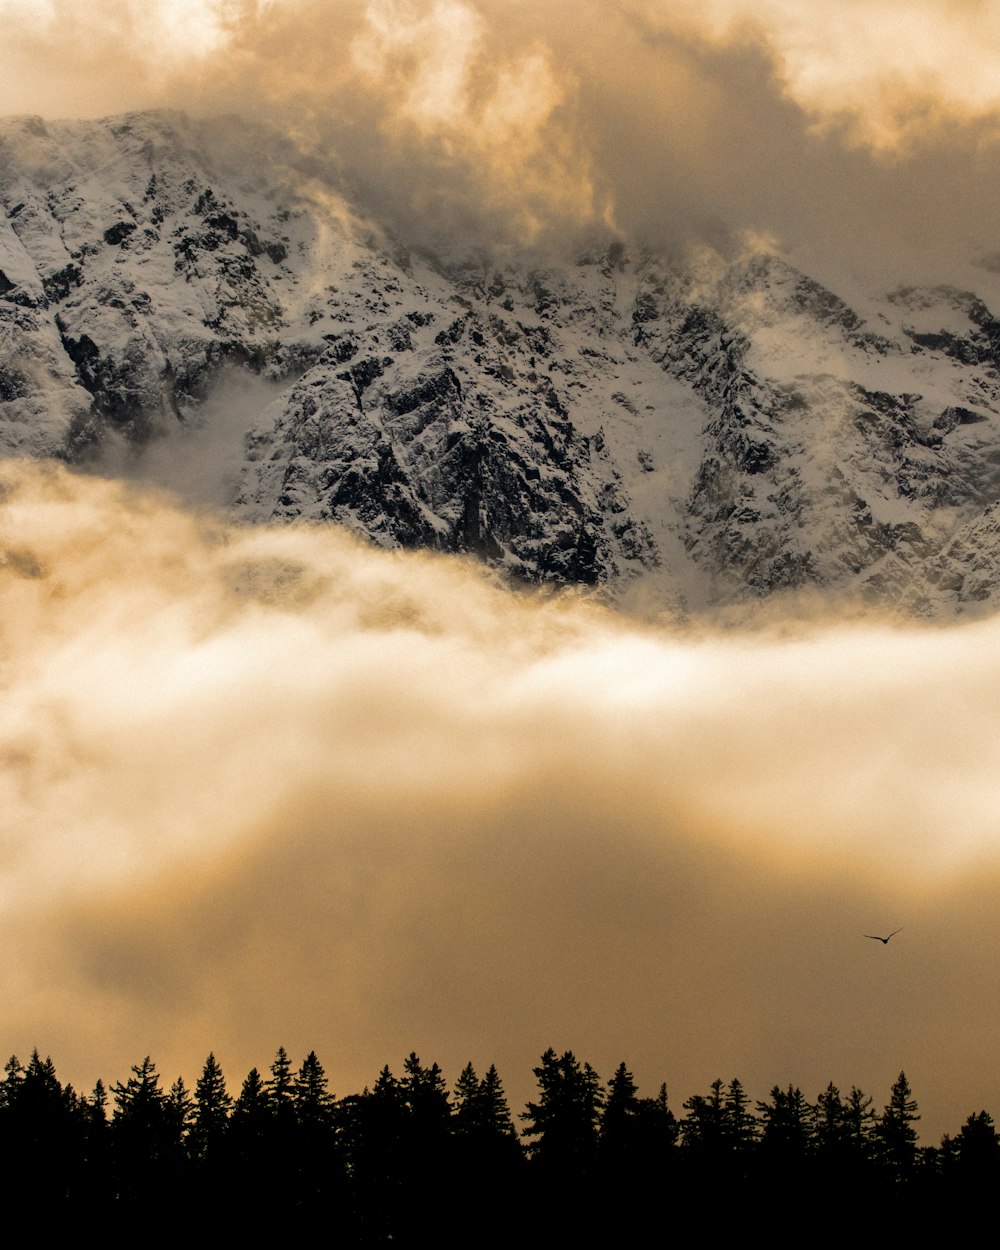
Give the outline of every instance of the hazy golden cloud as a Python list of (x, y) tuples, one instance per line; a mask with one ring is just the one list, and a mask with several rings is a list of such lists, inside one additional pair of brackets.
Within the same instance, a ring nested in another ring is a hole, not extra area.
[[(515, 1097), (544, 1047), (573, 1047), (606, 1074), (624, 1056), (648, 1085), (667, 1077), (679, 1097), (737, 1073), (760, 1095), (775, 1082), (863, 1084), (880, 1098), (905, 1065), (933, 1134), (984, 1105), (999, 1112), (996, 906), (999, 900), (997, 621), (939, 631), (819, 624), (798, 633), (669, 634), (629, 624), (578, 600), (511, 595), (471, 567), (422, 555), (377, 555), (330, 529), (233, 530), (189, 516), (160, 499), (56, 469), (6, 465), (0, 515), (0, 636), (5, 1045), (24, 1053), (37, 1043), (77, 1082), (121, 1075), (145, 1053), (190, 1076), (214, 1047), (233, 1081), (276, 1049), (319, 1050), (339, 1090), (358, 1088), (413, 1047), (454, 1074), (468, 1060), (498, 1063)], [(678, 3), (450, 0), (163, 4), (0, 1), (6, 41), (1, 111), (83, 115), (158, 104), (237, 113), (290, 135), (289, 160), (315, 183), (340, 186), (416, 244), (548, 241), (600, 227), (663, 243), (747, 228), (918, 278), (993, 242), (1000, 175), (988, 49), (996, 45), (997, 5), (920, 0), (907, 4)], [(905, 926), (887, 950), (860, 935)]]
[[(3, 111), (48, 111), (66, 83), (93, 71), (93, 100), (73, 102), (87, 111), (118, 94), (117, 108), (141, 107), (165, 76), (185, 62), (204, 59), (238, 59), (256, 39), (297, 32), (299, 58), (312, 63), (311, 41), (348, 47), (355, 66), (381, 80), (389, 67), (402, 77), (393, 85), (414, 120), (451, 129), (469, 116), (469, 76), (482, 52), (514, 48), (514, 66), (501, 69), (498, 105), (519, 115), (547, 113), (553, 98), (552, 51), (558, 49), (562, 68), (587, 59), (581, 48), (597, 23), (606, 33), (599, 50), (609, 62), (627, 63), (635, 50), (622, 41), (621, 19), (640, 21), (646, 35), (701, 39), (717, 46), (763, 45), (773, 57), (781, 88), (816, 119), (850, 122), (856, 138), (882, 148), (920, 140), (922, 128), (937, 111), (958, 119), (996, 117), (1000, 104), (993, 54), (1000, 34), (1000, 6), (993, 0), (831, 0), (806, 5), (796, 0), (621, 0), (613, 6), (555, 0), (529, 5), (520, 0), (241, 0), (99, 0), (82, 8), (66, 0), (0, 0), (0, 12), (13, 55), (15, 77), (4, 86)], [(57, 69), (55, 77), (29, 81), (32, 70)], [(128, 54), (124, 69), (116, 63), (123, 50)], [(581, 52), (566, 58), (574, 43)], [(19, 108), (16, 93), (28, 96)]]
[[(7, 1050), (45, 1049), (76, 1082), (119, 1073), (150, 1050), (164, 1068), (194, 1071), (213, 1047), (236, 1080), (277, 1048), (319, 1049), (343, 1092), (414, 1047), (456, 1072), (467, 1059), (498, 1062), (518, 1098), (545, 1046), (572, 1046), (606, 1072), (625, 1055), (649, 1084), (666, 1076), (682, 1098), (723, 1072), (763, 1093), (775, 1081), (866, 1083), (879, 1097), (905, 1065), (934, 1132), (1000, 1095), (993, 1053), (1000, 1008), (987, 986), (999, 950), (992, 915), (1000, 894), (998, 622), (939, 631), (832, 625), (781, 639), (767, 632), (688, 635), (641, 628), (577, 599), (511, 594), (473, 566), (427, 555), (376, 553), (331, 528), (224, 529), (109, 481), (75, 478), (58, 468), (3, 466), (0, 757)], [(902, 925), (904, 939), (885, 950), (860, 935)]]
[(883, 151), (904, 145), (921, 145), (945, 122), (988, 118), (995, 129), (1000, 112), (1000, 90), (995, 69), (995, 50), (1000, 39), (1000, 6), (990, 0), (826, 0), (820, 4), (786, 0), (641, 0), (634, 8), (663, 30), (686, 29), (718, 43), (762, 43), (773, 53), (782, 89), (822, 124), (846, 125), (853, 139)]
[(0, 0), (7, 44), (0, 112), (87, 115), (165, 104), (208, 113), (235, 112), (290, 135), (301, 167), (342, 187), (410, 243), (462, 247), (573, 240), (595, 228), (661, 244), (748, 228), (771, 233), (791, 248), (815, 246), (864, 266), (908, 267), (907, 280), (936, 279), (960, 262), (996, 250), (995, 205), (1000, 186), (996, 83), (990, 56), (1000, 24), (1000, 5), (970, 0), (915, 0), (912, 4), (835, 0), (823, 5), (743, 0), (621, 0), (613, 6), (589, 0), (284, 0), (143, 5), (117, 0), (82, 7), (65, 0)]

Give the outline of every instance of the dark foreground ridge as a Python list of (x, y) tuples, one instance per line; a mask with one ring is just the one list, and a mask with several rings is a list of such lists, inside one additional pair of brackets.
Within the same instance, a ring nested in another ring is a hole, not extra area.
[(113, 1230), (147, 1228), (195, 1239), (227, 1233), (318, 1235), (329, 1245), (640, 1244), (698, 1230), (733, 1236), (754, 1226), (773, 1243), (798, 1241), (821, 1210), (872, 1232), (925, 1229), (939, 1218), (954, 1221), (990, 1202), (1000, 1176), (1000, 1138), (989, 1113), (980, 1110), (937, 1147), (917, 1144), (918, 1105), (902, 1071), (881, 1113), (860, 1089), (844, 1095), (831, 1083), (811, 1104), (798, 1088), (772, 1088), (768, 1101), (753, 1103), (738, 1079), (714, 1081), (707, 1093), (689, 1097), (679, 1118), (669, 1109), (666, 1085), (653, 1097), (641, 1097), (624, 1062), (607, 1082), (572, 1053), (547, 1050), (534, 1070), (539, 1091), (514, 1124), (496, 1067), (481, 1077), (467, 1064), (450, 1093), (439, 1067), (409, 1054), (399, 1078), (384, 1066), (372, 1088), (336, 1099), (314, 1051), (296, 1069), (281, 1047), (265, 1079), (254, 1067), (234, 1100), (211, 1053), (192, 1093), (180, 1078), (166, 1091), (149, 1056), (108, 1093), (100, 1080), (89, 1096), (60, 1083), (51, 1059), (9, 1060), (0, 1087), (0, 1153), (8, 1218), (21, 1211), (39, 1226), (77, 1224), (84, 1209)]

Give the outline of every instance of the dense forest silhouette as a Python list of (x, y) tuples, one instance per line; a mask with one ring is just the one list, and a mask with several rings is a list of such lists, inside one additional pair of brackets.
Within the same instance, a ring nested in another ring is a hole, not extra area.
[(254, 1067), (234, 1098), (212, 1053), (192, 1091), (180, 1077), (167, 1089), (149, 1056), (133, 1067), (127, 1081), (81, 1094), (59, 1081), (52, 1060), (33, 1053), (26, 1065), (11, 1057), (0, 1085), (0, 1147), (8, 1212), (22, 1208), (43, 1222), (99, 1214), (126, 1227), (265, 1234), (323, 1230), (331, 1245), (542, 1243), (641, 1244), (653, 1228), (689, 1226), (695, 1215), (717, 1234), (739, 1233), (753, 1204), (769, 1204), (775, 1241), (805, 1235), (801, 1220), (838, 1219), (847, 1208), (870, 1228), (926, 1228), (928, 1219), (990, 1202), (1000, 1175), (1000, 1136), (986, 1110), (974, 1114), (936, 1147), (918, 1144), (918, 1106), (902, 1071), (882, 1111), (857, 1087), (844, 1094), (831, 1083), (811, 1103), (798, 1088), (774, 1086), (767, 1101), (752, 1101), (739, 1080), (717, 1081), (672, 1112), (664, 1084), (653, 1097), (640, 1097), (633, 1075), (622, 1062), (607, 1082), (571, 1052), (546, 1051), (535, 1070), (538, 1093), (515, 1122), (495, 1066), (481, 1076), (468, 1063), (450, 1091), (439, 1067), (409, 1054), (398, 1077), (386, 1065), (371, 1087), (336, 1099), (314, 1051), (296, 1069), (282, 1047), (264, 1076)]

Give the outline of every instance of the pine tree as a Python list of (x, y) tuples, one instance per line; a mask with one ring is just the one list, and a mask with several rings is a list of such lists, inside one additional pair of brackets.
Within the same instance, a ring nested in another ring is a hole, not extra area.
[(422, 1133), (436, 1133), (447, 1125), (451, 1112), (447, 1089), (439, 1066), (435, 1062), (429, 1067), (423, 1067), (416, 1053), (412, 1052), (404, 1062), (404, 1076), (401, 1082), (403, 1096), (414, 1122)]
[(314, 1051), (310, 1051), (296, 1075), (292, 1089), (292, 1097), (299, 1125), (314, 1125), (329, 1124), (331, 1120), (331, 1111), (334, 1100), (328, 1089), (328, 1084), (324, 1069)]
[(805, 1160), (813, 1144), (813, 1128), (816, 1111), (803, 1096), (799, 1088), (790, 1086), (784, 1091), (774, 1085), (769, 1103), (758, 1102), (757, 1107), (762, 1122), (761, 1144), (763, 1154), (777, 1166), (791, 1166), (794, 1162)]
[(179, 1160), (180, 1150), (176, 1114), (159, 1085), (159, 1076), (150, 1057), (146, 1056), (141, 1064), (132, 1066), (132, 1075), (124, 1084), (116, 1083), (113, 1088), (116, 1105), (111, 1125), (111, 1139), (120, 1200), (151, 1210), (162, 1186), (170, 1180)]
[(567, 1050), (560, 1058), (551, 1047), (541, 1056), (541, 1065), (534, 1069), (540, 1092), (539, 1102), (529, 1102), (521, 1118), (528, 1122), (521, 1136), (538, 1139), (529, 1146), (530, 1157), (546, 1168), (582, 1176), (594, 1160), (598, 1138), (598, 1129), (604, 1098), (598, 1075), (588, 1063), (581, 1065), (572, 1052)]
[(209, 1053), (202, 1072), (196, 1084), (194, 1098), (195, 1105), (190, 1134), (190, 1145), (193, 1156), (202, 1161), (214, 1157), (221, 1149), (226, 1137), (233, 1101), (227, 1090), (222, 1070), (213, 1053)]
[(5, 1075), (3, 1081), (0, 1081), (0, 1111), (11, 1108), (15, 1105), (24, 1074), (24, 1069), (16, 1055), (11, 1055), (7, 1061), (4, 1069)]
[(687, 1185), (700, 1200), (710, 1200), (712, 1192), (721, 1182), (738, 1192), (747, 1182), (758, 1125), (750, 1109), (749, 1099), (738, 1079), (734, 1078), (727, 1088), (720, 1078), (714, 1081), (707, 1096), (693, 1096), (684, 1104), (687, 1114), (682, 1124), (683, 1136), (682, 1158)]
[(338, 1202), (340, 1191), (344, 1184), (344, 1170), (338, 1147), (334, 1114), (335, 1100), (329, 1091), (325, 1071), (315, 1052), (310, 1050), (294, 1079), (293, 1099), (298, 1127), (296, 1142), (297, 1194), (303, 1212), (313, 1212)]
[(831, 1081), (826, 1088), (817, 1098), (814, 1110), (814, 1140), (817, 1150), (825, 1159), (843, 1156), (847, 1134), (844, 1104), (839, 1090)]
[(598, 1166), (601, 1191), (616, 1197), (595, 1214), (598, 1228), (607, 1244), (641, 1244), (654, 1224), (665, 1187), (672, 1177), (673, 1152), (677, 1137), (676, 1121), (668, 1105), (666, 1084), (654, 1098), (640, 1098), (633, 1075), (623, 1061), (609, 1081), (602, 1117), (598, 1150)]
[(1000, 1175), (1000, 1138), (992, 1117), (983, 1110), (968, 1117), (955, 1139), (956, 1176), (964, 1190), (968, 1193), (985, 1196), (992, 1193), (996, 1181)]
[(912, 1124), (920, 1119), (905, 1073), (901, 1071), (891, 1090), (890, 1098), (877, 1125), (876, 1134), (881, 1162), (895, 1180), (900, 1181), (907, 1179), (915, 1167), (917, 1156), (917, 1133)]
[(280, 1045), (270, 1069), (271, 1077), (266, 1083), (268, 1100), (274, 1114), (281, 1120), (292, 1118), (294, 1103), (294, 1081), (291, 1062), (284, 1047)]
[(111, 1171), (110, 1156), (110, 1140), (107, 1107), (108, 1103), (107, 1091), (102, 1080), (98, 1079), (90, 1096), (79, 1098), (79, 1111), (81, 1123), (80, 1176), (78, 1184), (78, 1193), (89, 1201), (98, 1202), (110, 1199), (109, 1176)]
[(734, 1156), (744, 1157), (756, 1141), (759, 1126), (750, 1108), (750, 1100), (738, 1078), (732, 1078), (724, 1102), (724, 1131), (730, 1149)]
[(677, 1120), (669, 1106), (667, 1084), (662, 1082), (657, 1094), (650, 1098), (639, 1098), (638, 1113), (642, 1128), (642, 1138), (645, 1144), (643, 1153), (655, 1170), (661, 1170), (670, 1163), (679, 1138), (680, 1130)]
[(481, 1080), (470, 1061), (464, 1068), (455, 1085), (453, 1123), (455, 1147), (451, 1172), (454, 1177), (452, 1203), (456, 1228), (466, 1233), (460, 1244), (476, 1244), (483, 1239), (482, 1212), (490, 1211), (490, 1239), (498, 1245), (508, 1238), (513, 1245), (516, 1240), (515, 1205), (508, 1197), (519, 1192), (524, 1157), (497, 1069), (493, 1063)]
[(682, 1122), (682, 1139), (685, 1153), (694, 1159), (717, 1160), (722, 1158), (727, 1148), (726, 1113), (724, 1103), (724, 1082), (718, 1078), (711, 1084), (709, 1095), (693, 1095), (682, 1105), (687, 1113)]
[(479, 1099), (480, 1081), (470, 1060), (461, 1072), (456, 1082), (454, 1093), (454, 1104), (455, 1124), (457, 1135), (472, 1137), (476, 1135), (480, 1124), (480, 1110)]
[(516, 1143), (516, 1134), (501, 1081), (495, 1065), (491, 1064), (484, 1078), (480, 1081), (470, 1061), (457, 1079), (455, 1090), (454, 1127), (457, 1136), (481, 1142), (513, 1139)]
[(90, 1103), (92, 1110), (92, 1118), (101, 1123), (107, 1123), (107, 1107), (108, 1101), (106, 1088), (100, 1077), (95, 1084)]
[(499, 1139), (517, 1144), (517, 1136), (501, 1080), (495, 1066), (492, 1062), (480, 1084), (477, 1097), (484, 1131)]
[(159, 1076), (150, 1057), (146, 1056), (139, 1065), (134, 1065), (131, 1070), (133, 1074), (124, 1084), (116, 1083), (113, 1088), (116, 1106), (113, 1121), (121, 1133), (125, 1128), (143, 1130), (149, 1127), (160, 1132), (167, 1119), (166, 1098), (159, 1086)]
[(234, 1101), (229, 1122), (228, 1138), (235, 1176), (243, 1178), (250, 1193), (257, 1191), (266, 1171), (267, 1158), (273, 1121), (265, 1082), (255, 1066), (249, 1072), (243, 1082), (239, 1096)]
[(638, 1116), (638, 1088), (632, 1074), (622, 1061), (609, 1081), (600, 1126), (600, 1140), (603, 1153), (627, 1148), (630, 1129)]
[(844, 1122), (846, 1139), (855, 1157), (862, 1159), (870, 1159), (872, 1152), (877, 1120), (873, 1107), (873, 1099), (852, 1085), (844, 1110)]
[(415, 1240), (434, 1235), (439, 1216), (435, 1193), (437, 1177), (453, 1172), (452, 1115), (447, 1087), (438, 1063), (423, 1066), (414, 1051), (404, 1060), (404, 1074), (400, 1083), (401, 1091), (408, 1113), (405, 1121), (404, 1158), (410, 1160), (402, 1175), (402, 1193), (406, 1219), (400, 1230), (407, 1238)]
[(401, 1085), (385, 1064), (372, 1088), (340, 1102), (338, 1119), (347, 1165), (352, 1175), (360, 1240), (364, 1244), (380, 1244), (389, 1239), (398, 1239), (403, 1203), (406, 1167), (409, 1156), (407, 1145), (409, 1112)]
[(240, 1093), (233, 1106), (232, 1113), (232, 1121), (243, 1126), (250, 1124), (263, 1124), (268, 1114), (268, 1104), (267, 1087), (258, 1070), (255, 1066), (250, 1070), (242, 1085)]
[(178, 1143), (186, 1140), (195, 1111), (195, 1103), (181, 1074), (173, 1083), (167, 1096), (167, 1104)]
[(51, 1058), (42, 1059), (36, 1048), (25, 1068), (14, 1056), (8, 1063), (0, 1116), (6, 1160), (5, 1183), (26, 1206), (47, 1207), (63, 1202), (68, 1195), (74, 1163), (79, 1156), (82, 1125), (71, 1089), (64, 1090), (57, 1077)]

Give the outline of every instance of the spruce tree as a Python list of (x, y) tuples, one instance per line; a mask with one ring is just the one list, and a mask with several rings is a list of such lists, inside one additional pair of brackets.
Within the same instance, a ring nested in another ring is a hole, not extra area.
[(631, 1128), (636, 1120), (638, 1112), (638, 1090), (633, 1075), (622, 1061), (609, 1081), (600, 1126), (600, 1140), (603, 1154), (627, 1148)]
[(315, 1052), (311, 1050), (302, 1063), (294, 1079), (293, 1098), (298, 1128), (296, 1142), (297, 1178), (297, 1196), (303, 1212), (313, 1212), (340, 1201), (344, 1180), (343, 1162), (339, 1154), (334, 1113), (335, 1100), (329, 1089), (325, 1071)]
[(323, 1067), (314, 1051), (310, 1051), (295, 1077), (292, 1089), (292, 1098), (299, 1125), (322, 1125), (331, 1123), (331, 1110), (335, 1100), (328, 1089), (327, 1078)]
[(516, 1144), (517, 1138), (503, 1086), (495, 1065), (492, 1062), (480, 1084), (477, 1097), (482, 1124), (485, 1132), (498, 1139)]
[(725, 1083), (718, 1077), (712, 1084), (708, 1095), (693, 1095), (682, 1104), (687, 1113), (682, 1122), (682, 1141), (686, 1156), (694, 1160), (703, 1160), (707, 1163), (720, 1161), (727, 1149), (726, 1115), (724, 1101)]
[(473, 1137), (478, 1133), (480, 1122), (480, 1110), (479, 1099), (480, 1081), (470, 1060), (465, 1066), (457, 1079), (454, 1091), (454, 1109), (456, 1134), (465, 1137)]
[(544, 1167), (568, 1174), (584, 1174), (595, 1157), (598, 1138), (598, 1129), (604, 1098), (598, 1075), (588, 1063), (581, 1065), (571, 1050), (558, 1057), (550, 1047), (542, 1056), (540, 1066), (534, 1069), (540, 1096), (537, 1102), (528, 1102), (522, 1117), (527, 1123), (521, 1136), (537, 1139), (528, 1146), (531, 1158)]
[(178, 1142), (185, 1142), (195, 1113), (195, 1102), (181, 1074), (173, 1083), (167, 1096), (167, 1103)]
[(24, 1072), (23, 1066), (16, 1055), (11, 1055), (4, 1067), (5, 1077), (0, 1083), (0, 1111), (11, 1108), (16, 1104), (17, 1094), (23, 1080)]
[(890, 1098), (876, 1127), (879, 1156), (883, 1166), (896, 1182), (908, 1179), (914, 1170), (917, 1158), (917, 1132), (913, 1126), (920, 1118), (917, 1105), (904, 1072), (901, 1071), (891, 1090)]
[(159, 1084), (160, 1078), (150, 1057), (146, 1056), (141, 1063), (132, 1067), (132, 1076), (124, 1083), (114, 1084), (115, 1109), (111, 1124), (111, 1139), (119, 1196), (123, 1203), (151, 1210), (163, 1185), (172, 1179), (180, 1152), (180, 1147), (176, 1116)]
[(491, 1064), (485, 1076), (480, 1079), (470, 1061), (462, 1071), (455, 1085), (453, 1123), (455, 1149), (452, 1170), (455, 1179), (452, 1202), (456, 1229), (464, 1234), (457, 1244), (476, 1244), (483, 1236), (482, 1212), (491, 1211), (490, 1236), (498, 1242), (507, 1237), (513, 1242), (517, 1241), (516, 1202), (524, 1159), (496, 1065)]
[(235, 1178), (245, 1181), (248, 1193), (257, 1192), (264, 1181), (267, 1169), (267, 1158), (270, 1147), (273, 1123), (266, 1085), (258, 1069), (254, 1066), (244, 1079), (240, 1092), (233, 1105), (229, 1122), (228, 1137)]
[(873, 1154), (877, 1117), (873, 1109), (873, 1099), (852, 1085), (844, 1109), (844, 1122), (846, 1139), (854, 1157), (863, 1161), (870, 1159)]
[(292, 1118), (294, 1103), (294, 1081), (291, 1062), (283, 1046), (280, 1045), (270, 1069), (271, 1075), (266, 1084), (268, 1100), (273, 1114), (282, 1121)]
[(760, 1139), (763, 1156), (778, 1166), (789, 1166), (805, 1160), (813, 1145), (816, 1110), (806, 1100), (798, 1087), (789, 1086), (785, 1091), (773, 1086), (770, 1101), (756, 1103), (762, 1126)]
[(25, 1068), (13, 1057), (8, 1065), (8, 1078), (5, 1082), (2, 1117), (7, 1161), (5, 1180), (8, 1187), (28, 1209), (49, 1207), (63, 1202), (68, 1197), (75, 1162), (81, 1147), (82, 1121), (71, 1088), (64, 1090), (57, 1077), (51, 1058), (42, 1059), (36, 1048)]
[(991, 1195), (997, 1181), (1000, 1177), (1000, 1137), (992, 1118), (985, 1110), (969, 1116), (954, 1141), (956, 1158), (956, 1177), (965, 1193), (985, 1197)]
[(209, 1053), (201, 1075), (196, 1083), (194, 1097), (195, 1104), (190, 1133), (190, 1145), (193, 1156), (203, 1162), (214, 1158), (221, 1150), (226, 1137), (233, 1101), (227, 1090), (222, 1070), (213, 1053)]
[(407, 1136), (409, 1113), (401, 1085), (388, 1066), (384, 1065), (372, 1089), (342, 1102), (339, 1116), (347, 1161), (353, 1178), (356, 1198), (357, 1220), (362, 1242), (375, 1244), (398, 1236), (406, 1167), (408, 1161)]
[(825, 1163), (830, 1160), (844, 1157), (847, 1135), (844, 1104), (839, 1090), (831, 1080), (826, 1088), (817, 1098), (814, 1110), (814, 1141), (817, 1151), (822, 1157)]
[(724, 1102), (724, 1132), (730, 1151), (734, 1156), (742, 1158), (746, 1156), (756, 1140), (759, 1126), (750, 1108), (750, 1100), (738, 1078), (732, 1078)]

